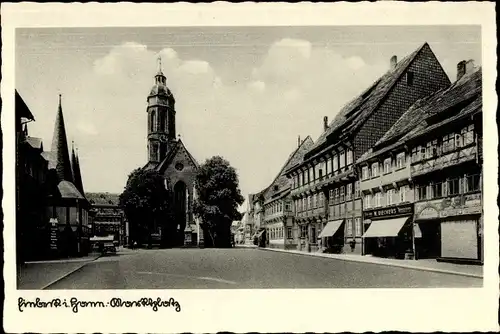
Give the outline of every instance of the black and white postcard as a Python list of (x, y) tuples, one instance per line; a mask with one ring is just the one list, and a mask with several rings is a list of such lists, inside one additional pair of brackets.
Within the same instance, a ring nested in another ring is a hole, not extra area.
[(5, 329), (9, 332), (261, 332), (468, 331), (498, 330), (498, 245), (496, 92), (496, 29), (493, 3), (362, 3), (323, 4), (78, 4), (7, 4), (2, 7), (2, 95)]

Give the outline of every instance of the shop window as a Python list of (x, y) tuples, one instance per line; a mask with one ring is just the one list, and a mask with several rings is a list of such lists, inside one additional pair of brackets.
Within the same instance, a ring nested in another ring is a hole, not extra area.
[(371, 171), (372, 169), (372, 175), (370, 176), (374, 177), (377, 177), (378, 175), (378, 161), (377, 163), (373, 163), (372, 166)]
[(459, 190), (460, 184), (460, 179), (458, 178), (454, 179), (452, 179), (447, 181), (447, 186), (448, 196), (456, 195), (460, 193), (460, 188)]
[(369, 173), (368, 166), (363, 166), (362, 169), (362, 180), (366, 180), (369, 179)]
[(474, 175), (466, 175), (464, 185), (464, 192), (480, 191), (480, 174), (476, 174)]
[(355, 235), (358, 236), (362, 236), (363, 233), (362, 228), (361, 218), (359, 217), (357, 218), (355, 218)]
[(347, 219), (346, 222), (346, 235), (347, 237), (351, 237), (353, 234), (353, 230), (352, 219)]

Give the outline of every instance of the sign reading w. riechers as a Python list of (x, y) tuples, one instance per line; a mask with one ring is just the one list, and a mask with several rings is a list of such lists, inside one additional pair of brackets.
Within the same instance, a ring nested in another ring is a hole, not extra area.
[(402, 205), (388, 208), (386, 208), (364, 211), (364, 219), (372, 219), (390, 217), (404, 215), (409, 215), (413, 214), (413, 204), (404, 204), (406, 205)]

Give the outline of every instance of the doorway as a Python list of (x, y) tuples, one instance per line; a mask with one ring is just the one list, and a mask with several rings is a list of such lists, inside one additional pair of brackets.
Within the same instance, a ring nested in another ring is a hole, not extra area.
[(180, 246), (184, 244), (184, 230), (186, 226), (186, 186), (184, 182), (178, 181), (174, 187), (174, 217), (176, 229), (176, 237), (174, 241), (176, 246)]
[(433, 259), (441, 257), (441, 226), (439, 221), (433, 221), (435, 220), (422, 223), (418, 223), (421, 231), (421, 238), (415, 238), (415, 245), (418, 258), (423, 259)]

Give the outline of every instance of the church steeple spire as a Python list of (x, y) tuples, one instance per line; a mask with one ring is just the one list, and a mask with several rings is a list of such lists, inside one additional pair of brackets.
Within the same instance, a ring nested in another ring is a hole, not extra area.
[(72, 174), (68, 149), (68, 145), (64, 120), (62, 109), (61, 94), (59, 94), (59, 98), (58, 113), (57, 111), (51, 150), (53, 155), (56, 161), (56, 168), (57, 175), (60, 181), (64, 180), (72, 182)]
[(75, 154), (74, 141), (72, 144), (72, 168), (73, 182), (75, 186), (80, 192), (85, 197), (84, 192), (83, 185), (80, 167), (79, 162), (78, 149), (76, 149), (76, 153)]
[(155, 84), (158, 85), (166, 85), (166, 78), (162, 71), (162, 67), (161, 56), (160, 54), (157, 59), (157, 72), (155, 76)]

